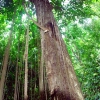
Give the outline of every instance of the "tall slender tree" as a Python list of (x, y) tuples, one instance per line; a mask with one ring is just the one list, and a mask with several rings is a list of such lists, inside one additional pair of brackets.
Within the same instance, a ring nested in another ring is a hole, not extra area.
[(19, 47), (20, 39), (20, 35), (18, 35), (18, 48), (17, 46), (18, 50), (18, 54), (16, 58), (17, 58), (16, 61), (16, 68), (15, 81), (15, 85), (14, 96), (14, 100), (15, 100), (19, 99), (17, 97), (18, 93), (17, 95), (18, 89), (18, 82), (19, 84), (18, 79), (18, 71), (19, 67), (18, 69), (19, 65), (18, 67), (19, 54)]
[[(46, 92), (49, 88), (49, 93), (51, 100), (84, 100), (83, 95), (82, 95), (78, 81), (73, 68), (70, 58), (66, 49), (66, 47), (61, 36), (57, 25), (52, 12), (52, 6), (49, 2), (48, 0), (31, 0), (35, 5), (38, 22), (38, 23), (41, 27), (40, 27), (41, 40), (41, 44), (42, 54), (41, 59), (40, 74), (39, 84), (40, 88), (40, 100), (45, 100), (46, 98), (45, 93), (48, 93)], [(46, 68), (46, 76), (43, 74), (45, 74), (44, 67)], [(45, 27), (44, 29), (48, 29), (44, 31), (42, 30), (43, 28), (42, 27)], [(48, 85), (48, 89), (47, 89), (46, 84), (49, 84)], [(47, 83), (46, 83), (45, 79), (46, 81), (47, 79)]]
[(10, 26), (12, 26), (10, 31), (9, 36), (8, 42), (5, 50), (4, 56), (3, 67), (1, 76), (0, 85), (0, 100), (3, 100), (3, 92), (5, 80), (7, 68), (9, 58), (10, 48), (12, 40), (12, 36), (13, 28), (14, 21), (13, 19), (12, 25)]
[(27, 100), (28, 98), (28, 92), (27, 94), (28, 90), (28, 48), (29, 34), (29, 22), (28, 25), (26, 32), (26, 39), (25, 52), (24, 56), (25, 62), (25, 75), (24, 88), (24, 100)]

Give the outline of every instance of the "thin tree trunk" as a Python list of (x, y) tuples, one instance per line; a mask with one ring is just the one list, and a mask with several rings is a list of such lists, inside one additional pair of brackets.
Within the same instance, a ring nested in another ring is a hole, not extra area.
[(24, 90), (24, 100), (27, 100), (28, 98), (28, 92), (27, 94), (28, 89), (27, 91), (28, 85), (28, 48), (29, 34), (29, 24), (28, 22), (28, 26), (26, 34), (26, 40), (25, 53), (25, 77)]
[(17, 59), (16, 68), (16, 72), (15, 83), (15, 87), (14, 96), (14, 100), (17, 100), (17, 89), (18, 85), (17, 87), (18, 83), (17, 85), (18, 79), (18, 56)]
[[(7, 68), (6, 75), (5, 79), (4, 86), (8, 86), (7, 85), (8, 80), (7, 80), (9, 72), (10, 72), (11, 66), (10, 68), (11, 62), (11, 57), (9, 57), (8, 67)], [(5, 99), (5, 95), (4, 95), (6, 91), (6, 89), (4, 87), (3, 94), (3, 95), (2, 99), (4, 99), (2, 100), (7, 99), (7, 95)]]
[(43, 67), (45, 63), (47, 79), (49, 91), (51, 98), (51, 100), (84, 100), (84, 99), (81, 92), (80, 87), (78, 83), (77, 78), (74, 71), (70, 58), (66, 49), (66, 47), (61, 36), (57, 25), (54, 19), (52, 11), (52, 7), (48, 1), (49, 0), (33, 0), (34, 4), (35, 4), (37, 16), (38, 22), (40, 25), (49, 29), (49, 32), (46, 32), (46, 33), (42, 30), (40, 30), (41, 36), (42, 60), (40, 61), (43, 61), (41, 66), (40, 67), (40, 76), (41, 76), (39, 81), (41, 85), (39, 85), (40, 87), (40, 94), (43, 96), (39, 99), (41, 100), (45, 100), (44, 87), (45, 81), (44, 83), (43, 71)]
[(12, 41), (12, 36), (13, 26), (12, 24), (11, 30), (9, 34), (10, 34), (9, 37), (6, 49), (5, 50), (4, 58), (3, 65), (2, 73), (0, 83), (0, 100), (3, 100), (3, 92), (5, 79), (6, 75), (7, 67), (9, 56), (11, 43)]
[[(18, 53), (17, 58), (16, 69), (15, 82), (15, 87), (14, 96), (14, 100), (18, 100), (17, 97), (18, 84), (18, 66), (19, 54), (19, 41), (21, 40), (18, 40)], [(17, 38), (20, 39), (20, 38), (21, 37)]]
[(31, 83), (30, 81), (31, 85), (31, 100), (32, 100), (33, 94), (33, 84), (32, 79), (33, 81), (32, 73), (33, 75), (32, 70), (33, 70), (32, 65), (32, 61), (31, 63)]

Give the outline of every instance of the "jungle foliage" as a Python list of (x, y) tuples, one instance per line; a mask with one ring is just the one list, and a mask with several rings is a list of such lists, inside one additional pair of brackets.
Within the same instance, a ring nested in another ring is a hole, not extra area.
[[(65, 43), (72, 61), (76, 74), (79, 80), (82, 91), (85, 98), (85, 100), (100, 100), (100, 6), (100, 0), (71, 0), (67, 2), (69, 0), (52, 0), (50, 1), (53, 6), (53, 12), (59, 27), (60, 31)], [(9, 32), (13, 26), (12, 38), (12, 42), (10, 51), (10, 55), (8, 65), (6, 79), (4, 91), (4, 100), (13, 100), (14, 95), (15, 77), (16, 68), (16, 64), (18, 64), (18, 93), (20, 98), (23, 98), (23, 94), (24, 72), (24, 63), (23, 58), (25, 47), (25, 37), (27, 25), (28, 17), (26, 14), (24, 7), (24, 0), (1, 0), (0, 3), (0, 77), (1, 79), (1, 74), (4, 55), (4, 53), (8, 40), (9, 36)], [(33, 20), (29, 20), (30, 23), (29, 28), (29, 47), (28, 66), (29, 64), (28, 73), (29, 82), (28, 84), (30, 88), (28, 88), (29, 98), (31, 100), (38, 100), (39, 96), (39, 81), (38, 70), (40, 63), (41, 50), (40, 37), (39, 30), (36, 25), (31, 21)], [(34, 5), (27, 1), (26, 0), (26, 4), (28, 8), (28, 12), (30, 16), (36, 20), (36, 15)], [(12, 20), (14, 20), (14, 23), (12, 27), (12, 24)]]

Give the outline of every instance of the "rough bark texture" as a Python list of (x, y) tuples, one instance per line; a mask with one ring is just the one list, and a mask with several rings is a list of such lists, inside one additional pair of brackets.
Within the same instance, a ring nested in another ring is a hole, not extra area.
[[(49, 29), (49, 30), (50, 31), (45, 33), (44, 31), (40, 30), (41, 35), (41, 39), (42, 57), (42, 66), (40, 68), (40, 77), (41, 75), (40, 82), (40, 94), (42, 95), (40, 100), (45, 100), (44, 90), (45, 92), (46, 88), (45, 90), (45, 84), (44, 79), (47, 79), (48, 89), (49, 87), (49, 92), (51, 99), (52, 100), (84, 100), (78, 83), (73, 67), (71, 62), (65, 45), (60, 34), (58, 27), (54, 19), (52, 11), (52, 7), (48, 1), (49, 0), (33, 0), (34, 4), (35, 4), (37, 16), (38, 22), (41, 25)], [(43, 77), (43, 68), (44, 64), (46, 68), (46, 77)]]

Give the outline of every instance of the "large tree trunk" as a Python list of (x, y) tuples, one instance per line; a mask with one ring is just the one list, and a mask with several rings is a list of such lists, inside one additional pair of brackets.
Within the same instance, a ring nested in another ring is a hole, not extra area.
[[(46, 89), (45, 88), (45, 84), (46, 84), (44, 80), (47, 79), (47, 82), (49, 90), (49, 94), (51, 98), (51, 100), (84, 100), (78, 83), (73, 67), (71, 62), (65, 45), (60, 34), (58, 27), (54, 19), (54, 17), (52, 11), (52, 7), (48, 1), (49, 0), (33, 0), (34, 4), (35, 4), (37, 16), (38, 22), (40, 25), (45, 27), (49, 29), (49, 32), (46, 32), (46, 33), (42, 30), (40, 30), (41, 35), (41, 39), (42, 57), (42, 66), (40, 68), (40, 77), (41, 75), (40, 82), (40, 88), (41, 100), (45, 100), (45, 94), (44, 94)], [(45, 65), (46, 71), (46, 77), (43, 77), (44, 69), (43, 71)]]

